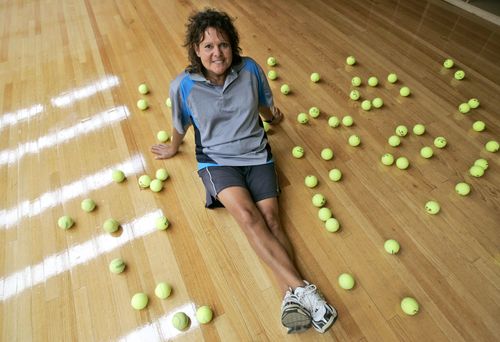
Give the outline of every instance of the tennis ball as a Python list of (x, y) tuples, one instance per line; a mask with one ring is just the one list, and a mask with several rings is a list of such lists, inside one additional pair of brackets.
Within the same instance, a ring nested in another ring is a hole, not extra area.
[(404, 170), (408, 168), (409, 166), (409, 160), (405, 157), (400, 157), (396, 159), (396, 165), (399, 169)]
[(374, 76), (370, 76), (372, 77), (369, 77), (367, 82), (369, 86), (374, 87), (376, 87), (378, 84), (378, 78)]
[(148, 298), (146, 294), (144, 293), (138, 293), (134, 294), (131, 300), (131, 305), (134, 309), (139, 310), (141, 310), (145, 308), (148, 304)]
[(343, 289), (347, 290), (351, 290), (354, 286), (355, 285), (355, 281), (352, 275), (346, 273), (342, 273), (338, 278), (338, 282), (340, 287)]
[(141, 110), (146, 110), (149, 106), (147, 100), (143, 99), (141, 99), (137, 101), (137, 107)]
[(394, 84), (392, 83), (396, 83), (398, 80), (398, 78), (396, 74), (394, 73), (390, 73), (387, 78), (388, 82)]
[(474, 177), (478, 178), (483, 176), (485, 171), (482, 167), (475, 165), (473, 165), (469, 170), (469, 174)]
[(476, 98), (472, 98), (468, 100), (468, 105), (471, 107), (469, 108), (475, 109), (479, 107), (480, 103), (480, 101)]
[(335, 168), (329, 171), (329, 179), (335, 182), (340, 181), (342, 177), (342, 173), (339, 169)]
[(447, 145), (447, 141), (446, 138), (439, 136), (441, 137), (436, 137), (434, 140), (434, 145), (438, 148), (443, 148)]
[(297, 117), (297, 121), (302, 124), (304, 124), (308, 123), (309, 118), (308, 118), (307, 114), (302, 112), (303, 113), (299, 113)]
[(400, 249), (400, 245), (397, 241), (393, 239), (388, 239), (390, 240), (385, 241), (384, 245), (384, 249), (385, 249), (387, 253), (392, 254), (396, 254), (398, 253)]
[(169, 222), (167, 218), (168, 217), (162, 216), (155, 219), (155, 225), (158, 230), (166, 230), (169, 226)]
[(497, 141), (491, 140), (492, 141), (488, 141), (485, 145), (485, 149), (489, 152), (494, 153), (498, 151), (499, 149), (499, 143)]
[(268, 71), (267, 75), (270, 80), (275, 80), (278, 76), (277, 72), (275, 70), (272, 70)]
[(89, 199), (84, 199), (81, 203), (81, 209), (86, 212), (90, 212), (94, 210), (96, 206), (95, 202), (92, 199), (88, 198)]
[(112, 173), (112, 178), (116, 183), (120, 183), (121, 182), (125, 179), (125, 175), (124, 175), (123, 171), (119, 170), (113, 170)]
[(71, 228), (74, 224), (74, 222), (72, 218), (69, 216), (65, 215), (58, 218), (58, 226), (62, 229), (66, 230)]
[(196, 312), (196, 318), (200, 324), (206, 324), (208, 323), (212, 320), (213, 316), (213, 313), (210, 307), (206, 306), (202, 306), (198, 308)]
[(362, 81), (360, 77), (356, 76), (352, 78), (351, 83), (353, 86), (358, 87), (361, 85)]
[(289, 94), (290, 90), (290, 89), (289, 85), (285, 84), (283, 84), (280, 89), (281, 93), (285, 95)]
[(272, 57), (268, 57), (267, 62), (268, 65), (271, 66), (275, 66), (277, 64), (277, 60), (276, 58), (271, 56)]
[(271, 125), (267, 122), (263, 122), (263, 128), (265, 132), (268, 132), (271, 127)]
[(390, 146), (395, 147), (399, 146), (401, 142), (400, 137), (396, 135), (391, 135), (393, 136), (389, 137), (388, 142)]
[(109, 265), (109, 269), (111, 273), (117, 274), (121, 273), (125, 270), (126, 266), (125, 262), (120, 258), (116, 258), (111, 261)]
[(396, 127), (395, 132), (397, 136), (402, 137), (406, 136), (408, 133), (408, 129), (407, 127), (403, 125), (400, 125)]
[(119, 222), (112, 218), (109, 218), (104, 222), (103, 227), (104, 231), (108, 232), (106, 233), (111, 233), (115, 232), (119, 229), (120, 225)]
[(162, 181), (166, 181), (164, 180), (168, 179), (169, 175), (167, 170), (163, 168), (159, 168), (161, 169), (156, 170), (155, 176), (157, 180), (158, 179)]
[(369, 111), (371, 108), (371, 101), (369, 100), (363, 100), (361, 104), (361, 108), (366, 111)]
[(352, 135), (348, 138), (348, 142), (351, 146), (355, 147), (360, 145), (361, 141), (360, 137), (357, 135)]
[(427, 212), (428, 213), (433, 215), (437, 214), (440, 210), (440, 206), (438, 202), (431, 200), (432, 201), (428, 201), (425, 205), (425, 209)]
[(297, 158), (298, 159), (303, 157), (305, 152), (302, 146), (296, 146), (292, 149), (292, 153), (293, 157)]
[(172, 324), (176, 329), (181, 331), (186, 329), (188, 327), (189, 323), (189, 317), (183, 312), (178, 312), (174, 314), (172, 318)]
[(148, 86), (144, 83), (143, 83), (138, 86), (138, 90), (140, 94), (146, 94), (150, 91), (149, 90)]
[(443, 62), (443, 66), (448, 69), (452, 68), (454, 65), (454, 61), (451, 59), (447, 59)]
[(150, 189), (154, 192), (160, 192), (163, 188), (163, 183), (162, 181), (158, 179), (155, 179), (150, 182)]
[(474, 163), (474, 165), (482, 167), (485, 170), (487, 170), (489, 165), (488, 166), (488, 161), (486, 159), (480, 158), (481, 159), (477, 159)]
[(461, 183), (457, 183), (455, 187), (455, 191), (460, 195), (463, 196), (467, 196), (470, 192), (471, 190), (470, 185), (464, 182), (459, 182)]
[(318, 217), (321, 221), (326, 222), (328, 219), (332, 217), (332, 213), (330, 209), (326, 207), (323, 207), (318, 210)]
[(351, 66), (356, 64), (356, 60), (354, 56), (349, 56), (346, 58), (346, 62), (348, 65), (352, 65)]
[(350, 99), (355, 101), (359, 99), (360, 97), (360, 92), (357, 90), (355, 89), (351, 91), (349, 95)]
[(316, 176), (312, 175), (307, 175), (305, 178), (305, 185), (310, 188), (313, 188), (317, 186), (318, 184), (318, 180)]
[(433, 155), (433, 151), (431, 147), (427, 146), (424, 146), (420, 151), (420, 155), (424, 158), (428, 159), (432, 157)]
[(150, 176), (148, 175), (141, 175), (138, 180), (138, 183), (141, 188), (146, 188), (150, 186), (151, 181), (152, 181)]
[(381, 160), (382, 164), (389, 166), (393, 164), (394, 163), (394, 159), (393, 155), (389, 153), (384, 153), (386, 154), (382, 155)]
[(425, 126), (422, 124), (415, 124), (413, 128), (413, 132), (415, 135), (419, 135), (419, 136), (424, 134), (426, 130)]
[(400, 89), (400, 95), (404, 97), (406, 97), (410, 95), (411, 93), (410, 88), (406, 86), (405, 86), (401, 88)]
[(321, 158), (325, 160), (330, 160), (332, 159), (334, 155), (332, 150), (329, 148), (324, 148), (321, 152)]
[(170, 98), (167, 98), (165, 102), (165, 103), (168, 108), (172, 108), (172, 102)]
[(169, 297), (172, 291), (172, 289), (171, 285), (165, 282), (161, 282), (157, 284), (154, 291), (156, 296), (161, 299), (165, 299)]
[(376, 108), (377, 108), (377, 109), (382, 107), (384, 103), (382, 99), (378, 97), (377, 97), (372, 100), (372, 106)]
[(165, 142), (169, 140), (170, 137), (168, 132), (164, 130), (162, 130), (157, 133), (157, 140), (161, 142)]
[(475, 121), (472, 126), (473, 130), (477, 132), (481, 132), (485, 130), (486, 126), (486, 124), (482, 121)]
[(353, 125), (354, 124), (354, 120), (351, 116), (347, 115), (342, 118), (342, 124), (347, 127), (349, 127)]
[(334, 116), (330, 116), (328, 120), (328, 125), (333, 128), (338, 127), (340, 124), (340, 119), (338, 117)]
[(470, 110), (471, 109), (468, 103), (461, 103), (458, 108), (461, 113), (464, 114), (468, 113)]
[(409, 297), (405, 297), (401, 302), (401, 308), (404, 313), (411, 316), (415, 315), (419, 310), (419, 305), (417, 301), (413, 298)]
[(314, 118), (316, 118), (320, 115), (320, 111), (318, 107), (311, 107), (309, 110), (309, 115)]
[(315, 83), (319, 81), (320, 79), (320, 74), (316, 72), (315, 72), (310, 75), (310, 80)]
[(315, 194), (312, 198), (312, 202), (314, 206), (319, 208), (324, 206), (325, 205), (327, 201), (323, 194), (317, 193), (319, 194)]
[(340, 228), (340, 224), (338, 220), (332, 217), (330, 218), (328, 218), (325, 222), (325, 229), (329, 232), (334, 233), (332, 232), (337, 232)]
[(454, 73), (454, 77), (456, 80), (460, 80), (464, 79), (465, 75), (465, 72), (462, 70), (458, 70)]

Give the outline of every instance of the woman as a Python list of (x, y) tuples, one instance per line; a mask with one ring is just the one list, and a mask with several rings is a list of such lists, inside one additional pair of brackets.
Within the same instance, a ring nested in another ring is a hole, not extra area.
[(170, 92), (173, 126), (171, 143), (154, 145), (151, 149), (158, 159), (170, 158), (176, 154), (188, 128), (192, 125), (195, 131), (196, 153), (199, 174), (206, 188), (208, 208), (225, 207), (239, 224), (255, 252), (271, 269), (284, 295), (281, 311), (281, 322), (291, 334), (303, 331), (312, 326), (322, 334), (336, 321), (337, 311), (323, 299), (314, 285), (304, 281), (293, 262), (292, 246), (280, 224), (278, 204), (279, 188), (270, 146), (263, 128), (262, 120), (277, 125), (284, 116), (273, 104), (272, 93), (261, 67), (250, 58), (240, 56), (239, 36), (230, 17), (226, 13), (207, 9), (191, 16), (187, 25), (185, 46), (188, 51), (190, 66), (171, 83)]

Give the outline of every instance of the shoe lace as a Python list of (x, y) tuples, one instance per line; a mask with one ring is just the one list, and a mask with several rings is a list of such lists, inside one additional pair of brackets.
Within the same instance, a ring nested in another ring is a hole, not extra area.
[(304, 303), (308, 308), (310, 311), (314, 311), (314, 309), (324, 305), (326, 302), (317, 291), (317, 287), (313, 284), (309, 284), (304, 287), (304, 290), (296, 294), (300, 301)]

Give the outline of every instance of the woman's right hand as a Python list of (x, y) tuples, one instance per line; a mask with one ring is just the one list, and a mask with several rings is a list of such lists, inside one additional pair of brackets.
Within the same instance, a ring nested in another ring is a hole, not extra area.
[(158, 160), (163, 159), (167, 159), (172, 157), (179, 151), (170, 144), (156, 144), (151, 147), (151, 152), (155, 154), (156, 154), (155, 160), (156, 159)]

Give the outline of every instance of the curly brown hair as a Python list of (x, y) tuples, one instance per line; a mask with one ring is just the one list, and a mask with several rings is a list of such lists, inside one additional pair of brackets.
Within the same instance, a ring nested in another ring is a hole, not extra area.
[(202, 11), (196, 12), (190, 16), (186, 25), (187, 29), (186, 32), (185, 41), (183, 46), (187, 48), (189, 61), (190, 65), (185, 69), (189, 72), (196, 73), (203, 73), (205, 69), (202, 64), (201, 60), (197, 55), (194, 47), (202, 42), (205, 30), (210, 27), (215, 28), (219, 33), (224, 32), (228, 37), (232, 52), (232, 65), (236, 65), (240, 63), (242, 59), (241, 54), (241, 49), (239, 46), (239, 35), (233, 23), (234, 19), (231, 18), (227, 13), (210, 8), (207, 8)]

